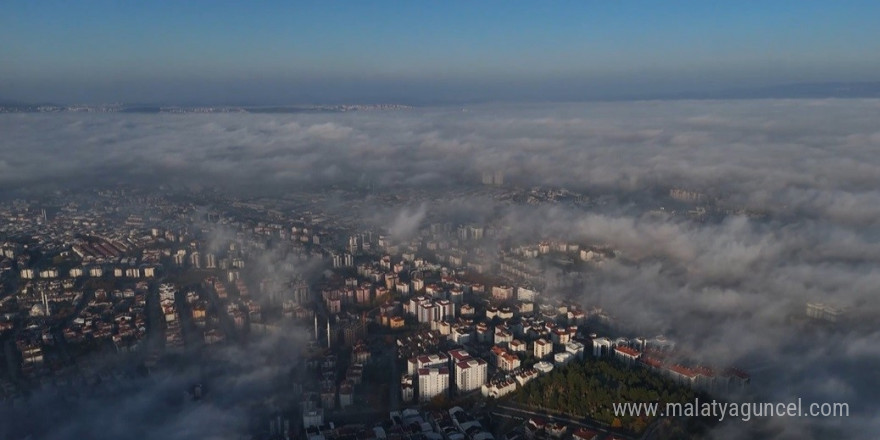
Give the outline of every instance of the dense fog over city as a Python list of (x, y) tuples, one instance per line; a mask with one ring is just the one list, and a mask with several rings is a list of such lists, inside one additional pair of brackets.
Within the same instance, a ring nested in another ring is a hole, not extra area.
[[(349, 112), (162, 114), (23, 113), (0, 116), (0, 179), (5, 199), (29, 198), (56, 189), (73, 192), (127, 185), (165, 191), (218, 191), (254, 199), (311, 191), (321, 193), (327, 210), (359, 218), (363, 226), (382, 230), (398, 243), (409, 242), (433, 222), (492, 223), (505, 232), (480, 244), (490, 253), (505, 245), (557, 239), (606, 246), (617, 252), (572, 287), (563, 271), (547, 271), (546, 295), (572, 299), (586, 308), (602, 307), (623, 335), (667, 336), (688, 359), (740, 368), (749, 372), (752, 382), (742, 394), (758, 401), (849, 402), (850, 417), (834, 419), (767, 418), (754, 423), (728, 422), (712, 430), (707, 438), (875, 439), (880, 431), (880, 330), (876, 325), (880, 312), (880, 144), (880, 100), (810, 100), (652, 101), (551, 104), (503, 104)], [(184, 353), (175, 368), (124, 379), (130, 388), (101, 390), (78, 399), (45, 388), (0, 413), (2, 419), (40, 426), (37, 438), (233, 438), (228, 433), (248, 426), (249, 409), (240, 402), (262, 399), (265, 389), (278, 385), (313, 331), (308, 321), (247, 343), (226, 346), (211, 355), (221, 358), (219, 371), (206, 374), (206, 362)], [(513, 201), (484, 193), (483, 175), (503, 172), (502, 188), (569, 190), (589, 195), (591, 206)], [(269, 250), (254, 264), (282, 284), (295, 272), (317, 280), (323, 271), (320, 260), (286, 261)], [(814, 325), (803, 318), (808, 303), (830, 304), (845, 313), (835, 325)], [(690, 199), (713, 203), (719, 214), (707, 218), (675, 214), (695, 207), (668, 198), (671, 190), (695, 193)], [(192, 225), (215, 235), (204, 249), (223, 249), (236, 233), (208, 223)], [(204, 405), (186, 401), (184, 389), (201, 380), (212, 395)], [(18, 427), (4, 423), (0, 438), (22, 438)], [(332, 191), (357, 193), (356, 204)]]
[(880, 440), (880, 52), (880, 1), (801, 2), (766, 0), (757, 4), (682, 1), (434, 2), (236, 2), (0, 1), (0, 393), (0, 440), (84, 439), (351, 440)]
[(260, 182), (264, 191), (277, 188), (272, 185), (372, 185), (376, 187), (437, 187), (479, 180), (480, 171), (501, 169), (516, 182), (635, 191), (658, 185), (697, 187), (702, 191), (748, 207), (785, 210), (811, 215), (827, 215), (847, 221), (864, 222), (876, 217), (875, 165), (872, 153), (880, 140), (875, 128), (878, 100), (749, 100), (740, 101), (659, 101), (581, 104), (522, 104), (416, 109), (403, 111), (302, 114), (159, 114), (16, 114), (2, 118), (4, 157), (0, 163), (3, 182), (13, 187), (52, 178), (101, 179), (114, 174), (134, 179), (157, 178), (210, 185), (246, 186)]
[[(0, 433), (5, 438), (23, 438), (22, 430), (28, 430), (37, 438), (73, 439), (78, 438), (109, 439), (123, 437), (150, 439), (175, 439), (198, 438), (213, 439), (236, 438), (236, 433), (246, 430), (253, 407), (263, 404), (279, 412), (282, 403), (265, 398), (267, 394), (288, 384), (289, 368), (301, 354), (304, 338), (302, 328), (289, 328), (284, 335), (264, 336), (247, 346), (230, 346), (203, 359), (188, 356), (178, 359), (174, 368), (149, 374), (138, 372), (120, 377), (109, 374), (95, 383), (80, 383), (61, 389), (51, 387), (33, 394), (23, 405), (3, 409), (0, 413), (5, 420), (16, 421), (4, 426)], [(192, 401), (193, 384), (201, 384), (206, 391), (211, 390), (211, 400), (203, 402)], [(109, 373), (119, 362), (104, 357), (98, 363), (106, 363), (105, 371)]]

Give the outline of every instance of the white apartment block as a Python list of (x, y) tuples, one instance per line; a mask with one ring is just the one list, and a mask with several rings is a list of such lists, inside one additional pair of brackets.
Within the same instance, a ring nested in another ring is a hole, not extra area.
[(543, 359), (552, 353), (553, 349), (553, 345), (548, 341), (542, 338), (538, 339), (534, 343), (533, 350), (534, 356), (539, 359)]
[(438, 368), (423, 368), (418, 371), (418, 381), (419, 385), (418, 389), (420, 402), (426, 402), (439, 395), (448, 393), (449, 387), (449, 369), (446, 367)]

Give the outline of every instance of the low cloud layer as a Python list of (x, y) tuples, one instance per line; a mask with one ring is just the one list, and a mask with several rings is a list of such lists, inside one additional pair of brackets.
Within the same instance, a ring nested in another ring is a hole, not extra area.
[(632, 191), (663, 185), (701, 188), (713, 195), (764, 209), (782, 208), (855, 221), (869, 221), (875, 215), (880, 195), (874, 184), (880, 170), (874, 153), (880, 144), (875, 115), (880, 108), (880, 100), (769, 101), (604, 103), (536, 106), (489, 106), (336, 114), (253, 115), (249, 114), (172, 115), (88, 114), (19, 114), (0, 117), (0, 147), (6, 153), (0, 162), (0, 182), (13, 186), (54, 178), (89, 180), (119, 175), (147, 181), (167, 180), (231, 186), (261, 183), (272, 188), (308, 184), (348, 184), (390, 188), (411, 185), (449, 186), (460, 182), (478, 182), (483, 171), (504, 170), (506, 181), (528, 184), (554, 184), (587, 188), (596, 187)]
[[(852, 415), (844, 420), (775, 419), (766, 421), (773, 438), (818, 438), (826, 427), (838, 438), (874, 439), (879, 435), (880, 333), (873, 324), (880, 314), (877, 290), (880, 283), (880, 138), (879, 100), (763, 100), (759, 101), (642, 102), (419, 109), (409, 111), (279, 115), (206, 115), (32, 114), (0, 116), (0, 184), (19, 190), (58, 179), (84, 183), (116, 179), (152, 185), (196, 184), (270, 193), (332, 185), (369, 188), (375, 196), (410, 190), (434, 191), (437, 200), (402, 200), (397, 211), (362, 213), (366, 221), (383, 223), (395, 238), (406, 239), (442, 211), (474, 220), (496, 220), (513, 233), (536, 238), (556, 237), (608, 244), (624, 254), (597, 270), (578, 297), (586, 305), (602, 305), (636, 333), (671, 335), (698, 358), (743, 366), (752, 372), (755, 394), (769, 400), (849, 401)], [(483, 172), (503, 170), (506, 185), (560, 186), (613, 197), (619, 201), (587, 212), (575, 208), (514, 206), (452, 189), (479, 183)], [(670, 187), (702, 192), (732, 213), (722, 221), (701, 223), (670, 216), (648, 215), (631, 201), (645, 201), (657, 209)], [(825, 302), (847, 309), (846, 321), (835, 327), (816, 327), (801, 322), (807, 301)], [(718, 439), (744, 438), (743, 426), (731, 425), (715, 432)], [(768, 214), (758, 219), (736, 214), (745, 212)]]
[[(230, 439), (245, 436), (254, 421), (268, 420), (270, 409), (282, 410), (289, 402), (268, 400), (267, 396), (285, 395), (277, 390), (292, 389), (293, 372), (305, 343), (306, 330), (301, 328), (285, 328), (279, 332), (261, 337), (245, 347), (232, 345), (204, 353), (204, 357), (194, 359), (195, 354), (183, 356), (172, 365), (161, 366), (147, 376), (121, 359), (105, 359), (95, 363), (106, 367), (94, 369), (102, 375), (89, 376), (87, 382), (45, 387), (15, 405), (0, 407), (0, 420), (16, 422), (0, 425), (0, 438), (93, 439), (135, 438), (146, 439)], [(202, 384), (204, 394), (201, 400), (193, 400), (193, 386)]]

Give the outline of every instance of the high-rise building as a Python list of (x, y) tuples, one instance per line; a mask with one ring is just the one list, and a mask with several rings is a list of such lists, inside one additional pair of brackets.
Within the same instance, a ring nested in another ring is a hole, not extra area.
[(508, 300), (513, 298), (513, 287), (509, 286), (492, 286), (492, 297), (497, 300), (504, 301)]
[(179, 266), (183, 266), (185, 261), (186, 254), (186, 250), (182, 249), (179, 249), (173, 256), (173, 261), (175, 265)]
[(425, 323), (429, 324), (434, 321), (438, 321), (439, 312), (439, 308), (434, 302), (428, 301), (429, 302), (422, 303), (418, 306), (417, 315), (419, 323)]
[(492, 185), (493, 181), (493, 174), (490, 172), (483, 172), (482, 175), (482, 183), (485, 185)]
[(584, 344), (577, 341), (572, 341), (566, 344), (565, 343), (565, 348), (566, 352), (570, 353), (573, 357), (579, 360), (583, 360), (584, 352), (585, 347)]
[(463, 350), (454, 350), (449, 353), (454, 367), (456, 388), (459, 393), (463, 393), (478, 389), (486, 383), (488, 366), (485, 360), (471, 357), (467, 351)]
[(201, 268), (201, 258), (200, 253), (196, 251), (197, 252), (193, 252), (190, 256), (190, 262), (193, 267), (197, 269)]
[(493, 181), (494, 185), (498, 186), (503, 185), (504, 181), (504, 175), (503, 171), (497, 170), (499, 171), (495, 171)]
[(494, 344), (503, 347), (507, 348), (513, 340), (513, 334), (509, 331), (503, 328), (499, 327), (495, 329), (494, 340)]
[(835, 323), (839, 321), (844, 314), (843, 310), (827, 304), (809, 302), (806, 306), (806, 315), (813, 319)]
[(427, 368), (436, 368), (446, 366), (448, 366), (449, 358), (446, 354), (440, 353), (439, 354), (421, 355), (408, 359), (408, 374), (413, 375), (418, 374), (419, 370)]
[(500, 170), (493, 171), (486, 171), (482, 173), (482, 183), (486, 185), (494, 185), (498, 186), (503, 185), (504, 181), (504, 172)]
[(414, 389), (413, 377), (409, 375), (402, 376), (400, 385), (401, 391), (401, 398), (403, 402), (408, 403), (412, 402), (415, 396)]
[(217, 266), (216, 256), (212, 253), (208, 253), (205, 258), (206, 264), (206, 268), (211, 269), (215, 269)]
[(552, 353), (553, 346), (552, 343), (542, 338), (534, 342), (533, 350), (534, 356), (538, 359), (542, 359)]
[(521, 363), (518, 357), (502, 347), (497, 346), (493, 346), (491, 351), (494, 358), (494, 363), (499, 370), (506, 371), (512, 371), (520, 367)]
[(436, 301), (435, 305), (438, 309), (438, 320), (443, 320), (447, 318), (455, 318), (455, 309), (454, 305), (451, 301), (443, 299)]
[(419, 390), (419, 402), (426, 402), (438, 396), (447, 394), (449, 389), (449, 369), (446, 367), (441, 367), (437, 368), (423, 368), (418, 371)]
[(293, 301), (297, 304), (302, 305), (309, 301), (310, 298), (308, 285), (302, 280), (298, 280), (294, 282), (292, 287), (293, 293)]
[(524, 287), (517, 287), (517, 299), (521, 301), (525, 301), (529, 302), (534, 301), (537, 293), (535, 290)]

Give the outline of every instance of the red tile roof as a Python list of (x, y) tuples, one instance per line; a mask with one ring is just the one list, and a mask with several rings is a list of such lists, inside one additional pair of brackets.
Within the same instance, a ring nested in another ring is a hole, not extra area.
[(691, 378), (697, 377), (697, 372), (690, 368), (680, 365), (674, 365), (670, 367), (669, 366), (669, 370), (678, 374)]
[(598, 432), (582, 428), (577, 430), (572, 434), (574, 438), (584, 440), (592, 440), (598, 437), (599, 433)]
[(641, 354), (639, 351), (629, 347), (625, 346), (616, 346), (618, 347), (614, 347), (615, 351), (622, 353), (629, 356), (636, 357), (640, 355)]
[(716, 372), (711, 368), (703, 366), (698, 366), (694, 368), (694, 371), (699, 374), (706, 377), (714, 377), (716, 376)]
[(644, 356), (639, 360), (639, 361), (650, 367), (657, 368), (662, 368), (664, 364), (661, 360), (652, 357)]

